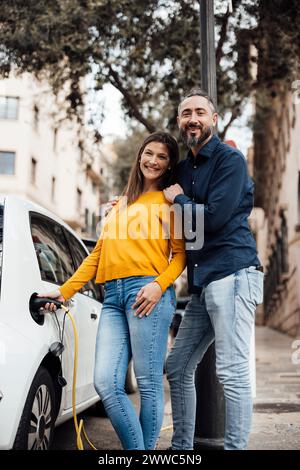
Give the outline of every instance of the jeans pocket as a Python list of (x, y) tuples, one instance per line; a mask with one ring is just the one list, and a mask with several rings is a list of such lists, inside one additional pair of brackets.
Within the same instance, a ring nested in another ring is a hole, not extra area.
[(257, 306), (263, 302), (263, 295), (264, 277), (264, 273), (258, 270), (253, 266), (250, 267), (246, 269), (246, 273), (248, 281), (250, 298)]

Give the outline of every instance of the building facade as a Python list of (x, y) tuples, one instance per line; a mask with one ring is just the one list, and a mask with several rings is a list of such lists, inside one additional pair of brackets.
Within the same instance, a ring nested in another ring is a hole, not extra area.
[(254, 135), (254, 179), (256, 183), (256, 204), (259, 208), (254, 219), (254, 229), (257, 239), (258, 249), (266, 268), (264, 310), (262, 316), (262, 322), (292, 336), (300, 335), (300, 104), (296, 103), (292, 94), (282, 90), (272, 91), (272, 105), (269, 113), (262, 114), (260, 124), (256, 127)]
[(63, 219), (77, 231), (86, 236), (95, 236), (102, 200), (105, 195), (105, 156), (99, 144), (95, 143), (91, 131), (81, 128), (76, 121), (64, 119), (64, 100), (54, 97), (48, 85), (37, 82), (30, 74), (25, 74), (20, 77), (0, 80), (0, 193), (14, 193), (25, 197), (47, 208)]

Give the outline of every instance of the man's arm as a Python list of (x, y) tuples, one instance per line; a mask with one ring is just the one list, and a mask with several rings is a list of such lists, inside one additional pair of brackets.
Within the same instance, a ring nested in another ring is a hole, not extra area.
[[(180, 191), (173, 191), (173, 202), (179, 204), (184, 208), (185, 204), (192, 205), (193, 221), (196, 221), (196, 211), (204, 210), (204, 230), (208, 233), (217, 231), (227, 223), (238, 206), (241, 198), (243, 189), (247, 176), (247, 166), (246, 161), (241, 154), (236, 153), (225, 157), (215, 172), (210, 183), (207, 204), (198, 204)], [(165, 193), (167, 200), (169, 195)], [(180, 185), (173, 185), (177, 187)]]

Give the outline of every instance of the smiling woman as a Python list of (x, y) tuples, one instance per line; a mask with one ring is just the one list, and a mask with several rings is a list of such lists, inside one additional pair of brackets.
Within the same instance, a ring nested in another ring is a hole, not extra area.
[(143, 192), (150, 191), (161, 191), (172, 183), (176, 165), (179, 159), (179, 154), (178, 145), (175, 139), (170, 135), (166, 133), (161, 133), (157, 132), (148, 136), (144, 141), (138, 153), (130, 174), (128, 183), (123, 194), (126, 195), (129, 204), (135, 201)]
[(158, 180), (167, 170), (171, 170), (170, 165), (169, 167), (170, 159), (167, 146), (163, 143), (157, 142), (150, 142), (145, 148), (141, 156), (140, 163), (140, 169), (143, 174), (144, 178), (144, 191), (147, 192), (151, 191), (155, 191), (159, 188), (157, 186)]
[[(185, 251), (183, 239), (176, 237), (174, 217), (169, 217), (165, 207), (171, 208), (162, 191), (172, 183), (173, 175), (179, 157), (177, 141), (170, 134), (158, 132), (148, 136), (141, 145), (131, 172), (129, 180), (122, 197), (106, 219), (102, 232), (95, 248), (70, 279), (61, 286), (58, 291), (42, 295), (54, 299), (60, 296), (67, 300), (80, 290), (82, 286), (95, 276), (98, 283), (105, 283), (105, 294), (97, 337), (94, 384), (106, 411), (122, 443), (124, 449), (154, 449), (161, 427), (163, 416), (163, 367), (166, 351), (169, 327), (175, 310), (176, 300), (173, 284), (185, 267)], [(128, 364), (132, 357), (134, 369), (141, 397), (140, 419), (125, 392), (125, 381)], [(136, 213), (142, 209), (142, 216), (137, 222)], [(55, 310), (55, 304), (46, 304), (47, 309)], [(116, 227), (115, 236), (111, 236), (111, 229)]]

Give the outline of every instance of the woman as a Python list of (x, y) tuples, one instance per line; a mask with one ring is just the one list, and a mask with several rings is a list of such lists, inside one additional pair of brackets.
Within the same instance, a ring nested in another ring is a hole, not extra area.
[[(157, 132), (147, 137), (142, 144), (131, 172), (128, 184), (121, 199), (110, 213), (94, 250), (84, 261), (72, 277), (56, 291), (42, 295), (61, 301), (67, 300), (96, 275), (96, 282), (105, 283), (105, 296), (97, 336), (94, 381), (95, 387), (100, 396), (106, 411), (120, 439), (124, 449), (154, 449), (162, 424), (164, 407), (163, 398), (163, 366), (166, 350), (168, 331), (175, 308), (176, 299), (173, 284), (186, 265), (183, 240), (175, 238), (174, 219), (167, 214), (170, 205), (164, 197), (162, 190), (171, 184), (174, 170), (178, 160), (178, 146), (176, 140), (167, 133)], [(125, 380), (127, 368), (132, 356), (134, 368), (141, 398), (141, 405), (139, 418), (125, 392)], [(56, 310), (54, 304), (46, 304), (45, 308), (52, 311)]]

